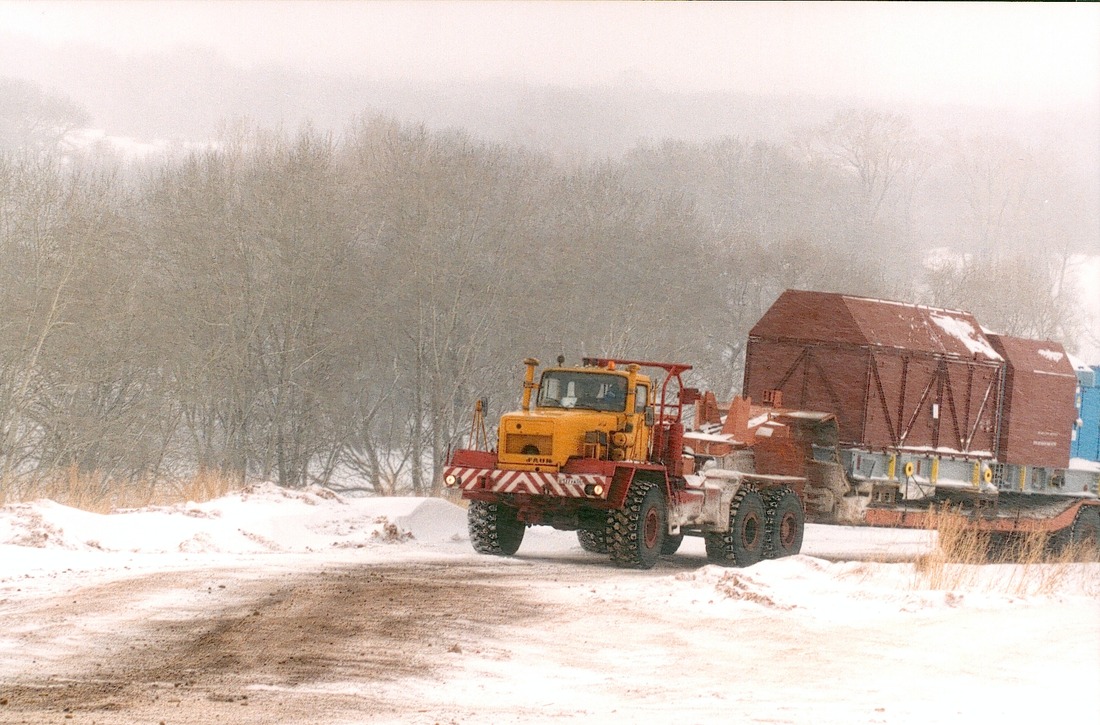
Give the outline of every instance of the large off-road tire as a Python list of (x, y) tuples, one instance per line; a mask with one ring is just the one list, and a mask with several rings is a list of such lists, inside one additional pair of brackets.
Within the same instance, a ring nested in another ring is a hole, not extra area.
[(597, 530), (578, 529), (576, 533), (579, 542), (582, 549), (588, 552), (600, 554), (608, 554), (607, 530), (605, 528)]
[(504, 504), (478, 501), (471, 501), (468, 510), (468, 531), (472, 545), (477, 553), (510, 556), (516, 553), (522, 541), (525, 530), (525, 524), (519, 520), (517, 510)]
[(652, 568), (659, 559), (667, 531), (667, 506), (663, 492), (657, 483), (646, 481), (635, 481), (628, 492), (626, 500), (622, 508), (612, 512), (608, 532), (608, 546), (612, 561), (618, 566), (642, 569)]
[(771, 559), (795, 555), (799, 553), (803, 542), (805, 523), (805, 512), (799, 497), (792, 489), (785, 487), (769, 491), (764, 495), (765, 513), (765, 527), (764, 558)]
[(748, 486), (743, 486), (736, 494), (730, 508), (730, 531), (709, 533), (705, 537), (707, 557), (713, 562), (724, 566), (745, 567), (755, 564), (763, 558), (765, 534), (765, 510), (762, 498), (756, 490)]
[(678, 534), (674, 535), (670, 534), (666, 534), (664, 542), (661, 548), (661, 555), (666, 556), (672, 555), (676, 553), (680, 547), (684, 539), (684, 534)]

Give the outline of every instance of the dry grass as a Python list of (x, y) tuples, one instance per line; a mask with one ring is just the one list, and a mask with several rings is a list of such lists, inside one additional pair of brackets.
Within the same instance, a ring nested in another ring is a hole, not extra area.
[(175, 498), (174, 502), (201, 502), (222, 497), (241, 487), (241, 482), (218, 472), (203, 471), (190, 478), (174, 484)]
[(239, 482), (218, 472), (203, 471), (189, 478), (174, 480), (118, 480), (95, 473), (80, 472), (75, 467), (56, 473), (18, 480), (10, 483), (6, 489), (0, 490), (0, 505), (43, 499), (48, 499), (63, 505), (91, 512), (104, 513), (153, 505), (167, 505), (186, 502), (202, 502), (223, 496), (240, 487)]
[(1057, 592), (1074, 569), (1074, 563), (1097, 560), (1095, 547), (1088, 544), (1055, 544), (1048, 533), (1040, 531), (1020, 533), (1007, 536), (980, 531), (969, 525), (968, 517), (946, 507), (932, 513), (932, 527), (937, 531), (937, 546), (934, 551), (918, 558), (914, 565), (913, 589), (934, 590), (974, 589), (1016, 595), (1048, 595)]

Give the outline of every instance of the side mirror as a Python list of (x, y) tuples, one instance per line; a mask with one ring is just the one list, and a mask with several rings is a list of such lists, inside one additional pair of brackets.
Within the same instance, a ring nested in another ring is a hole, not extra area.
[(647, 427), (653, 427), (655, 418), (654, 410), (653, 406), (646, 406), (644, 414), (645, 416), (645, 423)]

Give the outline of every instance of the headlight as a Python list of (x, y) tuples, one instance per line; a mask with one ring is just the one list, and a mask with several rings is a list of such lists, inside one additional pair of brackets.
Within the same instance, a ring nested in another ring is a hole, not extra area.
[(453, 474), (447, 474), (444, 479), (445, 484), (449, 487), (454, 487), (460, 482), (457, 476)]

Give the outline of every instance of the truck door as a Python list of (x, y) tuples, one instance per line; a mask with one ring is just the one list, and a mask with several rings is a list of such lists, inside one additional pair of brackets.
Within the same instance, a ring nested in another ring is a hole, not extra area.
[(646, 424), (646, 409), (652, 404), (649, 397), (649, 386), (638, 382), (635, 389), (634, 404), (634, 411), (628, 411), (634, 431), (634, 444), (632, 456), (634, 460), (648, 460), (649, 456), (650, 434), (650, 428)]

